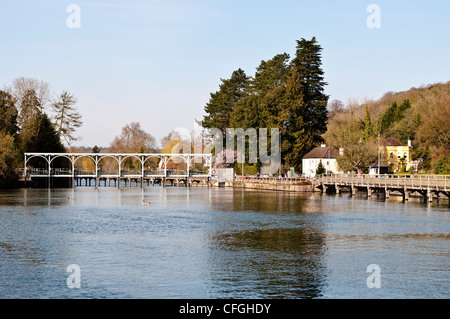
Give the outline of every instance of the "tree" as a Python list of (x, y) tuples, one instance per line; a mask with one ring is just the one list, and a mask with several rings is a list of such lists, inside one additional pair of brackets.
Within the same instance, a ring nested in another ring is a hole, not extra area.
[(11, 93), (17, 102), (20, 114), (22, 111), (22, 99), (26, 96), (27, 92), (33, 91), (37, 102), (35, 105), (38, 109), (39, 112), (43, 112), (46, 106), (50, 101), (50, 88), (48, 83), (44, 81), (33, 78), (20, 77), (15, 79), (12, 84), (7, 91)]
[(283, 102), (279, 106), (278, 126), (280, 130), (282, 138), (282, 151), (284, 163), (294, 167), (297, 170), (301, 170), (302, 161), (302, 157), (313, 148), (324, 141), (321, 135), (326, 131), (328, 96), (324, 94), (324, 88), (327, 83), (323, 81), (323, 72), (321, 68), (321, 47), (317, 43), (315, 36), (310, 40), (303, 39), (297, 42), (297, 47), (296, 56), (291, 63), (292, 67), (290, 75), (287, 81)]
[(364, 120), (362, 124), (364, 129), (363, 138), (366, 141), (368, 141), (374, 134), (372, 123), (370, 116), (370, 112), (368, 107), (366, 104), (365, 109), (365, 115)]
[(450, 96), (446, 97), (448, 98), (442, 100), (426, 119), (425, 118), (423, 124), (418, 132), (419, 137), (423, 140), (430, 146), (432, 146), (436, 149), (442, 148), (446, 149), (450, 149), (450, 125), (449, 121), (450, 115)]
[(69, 145), (78, 139), (74, 135), (75, 129), (82, 126), (81, 114), (77, 112), (75, 105), (78, 101), (76, 97), (72, 94), (64, 90), (59, 97), (59, 99), (52, 104), (52, 109), (55, 114), (53, 118), (59, 138), (64, 141)]
[(28, 152), (60, 153), (64, 153), (65, 149), (58, 135), (58, 134), (49, 117), (46, 113), (42, 113), (40, 116), (39, 126), (35, 148)]
[(381, 131), (382, 133), (386, 131), (391, 127), (393, 123), (398, 122), (404, 118), (404, 112), (411, 107), (410, 100), (406, 99), (401, 103), (403, 104), (399, 105), (394, 101), (390, 107), (388, 108), (384, 114), (381, 119)]
[(250, 79), (248, 88), (249, 94), (245, 96), (235, 104), (235, 107), (230, 120), (230, 127), (239, 128), (254, 128), (257, 130), (260, 128), (272, 128), (277, 123), (276, 119), (278, 115), (278, 106), (284, 93), (290, 69), (289, 62), (289, 55), (286, 53), (279, 54), (267, 61), (262, 61), (257, 70), (253, 79)]
[(290, 55), (286, 53), (276, 55), (271, 59), (267, 61), (262, 61), (258, 67), (253, 80), (252, 80), (250, 85), (252, 93), (255, 93), (261, 97), (264, 97), (267, 93), (271, 91), (275, 88), (280, 86), (285, 87), (290, 71), (289, 61)]
[(136, 153), (140, 151), (142, 146), (146, 152), (150, 152), (157, 147), (156, 143), (156, 139), (150, 134), (144, 131), (141, 127), (139, 122), (132, 122), (122, 127), (122, 131), (120, 136), (116, 136), (110, 146), (108, 151), (117, 152), (127, 152)]
[[(291, 77), (294, 77), (294, 81), (301, 96), (304, 104), (304, 110), (303, 119), (306, 124), (308, 129), (314, 136), (314, 141), (320, 144), (323, 140), (320, 135), (326, 132), (328, 95), (324, 94), (324, 89), (327, 84), (324, 80), (324, 73), (322, 69), (321, 54), (322, 48), (317, 42), (315, 36), (310, 40), (301, 39), (297, 44), (297, 49), (296, 56), (293, 61), (293, 71)], [(299, 82), (295, 81), (296, 76)]]
[(19, 156), (15, 143), (14, 138), (3, 130), (0, 130), (0, 188), (8, 187), (12, 186), (16, 182), (18, 178), (18, 174), (15, 169), (17, 166), (18, 161), (17, 160)]
[[(165, 149), (167, 143), (174, 140), (180, 140), (182, 139), (180, 133), (175, 130), (172, 130), (168, 135), (162, 138), (161, 139), (161, 145), (162, 149)], [(172, 146), (173, 148), (173, 145)]]
[(434, 173), (437, 174), (450, 174), (450, 153), (446, 154), (448, 155), (444, 155), (444, 154), (440, 156), (434, 165)]
[(322, 161), (321, 159), (316, 170), (316, 175), (320, 175), (326, 173), (326, 170), (322, 163)]
[(328, 112), (329, 118), (331, 118), (338, 113), (339, 113), (345, 110), (344, 105), (342, 101), (338, 100), (334, 99), (336, 100), (332, 100), (328, 105)]
[(221, 79), (222, 82), (219, 87), (219, 90), (210, 94), (210, 98), (204, 109), (207, 114), (203, 117), (202, 126), (206, 128), (218, 128), (223, 132), (223, 136), (225, 136), (226, 130), (230, 124), (231, 116), (234, 110), (236, 103), (246, 96), (248, 95), (249, 78), (241, 68), (233, 72), (230, 79)]
[(96, 145), (92, 148), (92, 153), (100, 153), (101, 149)]
[(368, 166), (377, 161), (378, 151), (376, 143), (372, 141), (367, 142), (362, 140), (360, 142), (353, 144), (349, 145), (344, 148), (344, 155), (337, 158), (337, 162), (340, 169), (344, 171), (348, 171), (367, 172)]
[(8, 134), (14, 138), (16, 138), (19, 130), (18, 123), (17, 124), (18, 113), (17, 109), (15, 105), (15, 100), (12, 95), (7, 92), (0, 90), (0, 130)]
[(20, 130), (19, 138), (19, 149), (24, 152), (33, 150), (37, 151), (36, 146), (38, 138), (39, 131), (41, 118), (42, 115), (40, 102), (34, 90), (31, 89), (26, 91), (21, 99), (21, 108), (19, 114), (18, 122)]

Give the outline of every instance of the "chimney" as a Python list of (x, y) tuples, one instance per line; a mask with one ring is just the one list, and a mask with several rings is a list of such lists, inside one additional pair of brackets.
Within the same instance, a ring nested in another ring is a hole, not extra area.
[(341, 146), (339, 149), (339, 155), (342, 156), (344, 155), (344, 148)]
[(412, 142), (409, 138), (408, 141), (408, 147), (412, 147)]
[(322, 143), (321, 146), (322, 147), (326, 147), (326, 145)]

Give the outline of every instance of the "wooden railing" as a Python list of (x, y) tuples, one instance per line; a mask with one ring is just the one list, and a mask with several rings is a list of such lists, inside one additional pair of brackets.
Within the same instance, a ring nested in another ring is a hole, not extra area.
[(399, 188), (403, 187), (424, 189), (422, 188), (438, 188), (442, 190), (450, 190), (450, 175), (421, 175), (417, 174), (413, 175), (405, 175), (383, 174), (378, 175), (356, 174), (338, 174), (334, 175), (321, 175), (316, 177), (315, 180), (316, 184), (335, 184), (361, 186), (384, 187), (395, 187)]

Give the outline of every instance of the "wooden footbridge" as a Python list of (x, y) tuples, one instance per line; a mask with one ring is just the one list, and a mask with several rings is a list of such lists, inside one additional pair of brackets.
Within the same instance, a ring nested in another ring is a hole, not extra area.
[[(132, 186), (146, 186), (158, 184), (162, 186), (170, 185), (172, 186), (202, 184), (209, 185), (211, 181), (212, 171), (212, 154), (183, 154), (133, 153), (24, 153), (23, 181), (26, 185), (37, 179), (45, 179), (48, 187), (52, 187), (55, 178), (67, 179), (72, 187), (77, 186)], [(77, 163), (86, 158), (91, 160), (92, 170), (77, 168)], [(104, 169), (101, 165), (107, 157), (117, 164), (115, 169)], [(139, 168), (132, 169), (126, 168), (125, 161), (130, 158), (139, 164)], [(46, 167), (37, 168), (30, 165), (32, 158), (38, 158)], [(158, 167), (150, 167), (149, 160), (156, 158), (158, 162)], [(56, 160), (61, 158), (65, 160), (59, 160), (59, 166), (65, 167), (56, 167)], [(169, 165), (175, 162), (180, 165)]]
[(438, 198), (444, 196), (450, 200), (450, 175), (396, 175), (388, 174), (376, 175), (354, 174), (337, 174), (335, 175), (323, 175), (317, 176), (314, 182), (316, 187), (320, 188), (323, 192), (332, 191), (339, 193), (343, 191), (348, 191), (355, 195), (357, 190), (366, 191), (369, 197), (374, 193), (383, 193), (387, 199), (391, 194), (395, 193), (403, 196), (404, 200), (408, 200), (411, 196), (416, 194), (431, 202), (433, 197)]

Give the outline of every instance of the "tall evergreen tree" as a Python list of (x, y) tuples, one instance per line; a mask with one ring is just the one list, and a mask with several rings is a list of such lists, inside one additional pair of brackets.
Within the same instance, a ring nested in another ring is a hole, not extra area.
[(366, 104), (365, 109), (365, 116), (363, 124), (363, 130), (364, 128), (363, 135), (363, 139), (366, 141), (368, 141), (374, 134), (370, 113), (368, 106)]
[(285, 87), (290, 70), (289, 62), (290, 56), (286, 53), (276, 55), (271, 59), (267, 61), (262, 61), (258, 67), (251, 85), (252, 89), (260, 96), (264, 97), (267, 93), (273, 90), (274, 88), (282, 86)]
[(316, 175), (320, 175), (326, 173), (326, 170), (322, 162), (322, 161), (321, 159), (317, 167), (316, 171)]
[(46, 152), (64, 153), (65, 149), (60, 139), (56, 130), (49, 117), (46, 113), (42, 113), (40, 117), (38, 133), (34, 151), (39, 152), (43, 152), (48, 153)]
[(225, 134), (226, 128), (230, 127), (231, 116), (234, 110), (236, 103), (246, 96), (248, 95), (249, 78), (241, 68), (232, 73), (231, 79), (223, 79), (218, 91), (211, 93), (210, 99), (206, 105), (205, 108), (206, 115), (203, 117), (202, 126), (206, 128), (218, 128)]
[(303, 39), (297, 42), (297, 48), (296, 55), (291, 64), (292, 66), (291, 73), (287, 81), (284, 100), (279, 106), (278, 120), (281, 131), (282, 145), (282, 154), (284, 163), (294, 167), (298, 170), (301, 170), (302, 157), (313, 148), (324, 141), (321, 136), (326, 130), (328, 97), (324, 92), (324, 88), (327, 83), (324, 80), (324, 73), (321, 68), (321, 48), (314, 37), (310, 40)]

